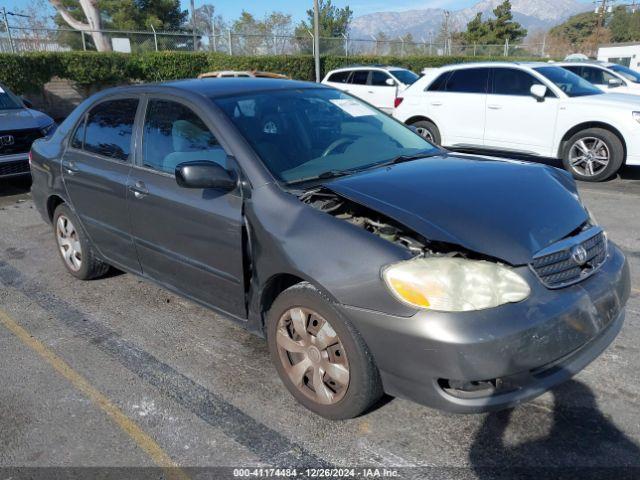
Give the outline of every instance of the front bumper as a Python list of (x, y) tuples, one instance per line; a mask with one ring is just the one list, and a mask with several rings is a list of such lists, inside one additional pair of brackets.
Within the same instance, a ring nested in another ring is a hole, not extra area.
[(19, 153), (21, 154), (4, 155), (0, 155), (0, 178), (6, 178), (25, 175), (28, 175), (30, 172), (28, 160), (28, 153)]
[[(523, 267), (517, 271), (527, 279), (532, 289), (530, 297), (522, 302), (476, 312), (451, 313), (420, 311), (408, 319), (346, 306), (341, 307), (345, 316), (351, 320), (365, 340), (380, 370), (384, 388), (387, 393), (440, 409), (461, 413), (470, 413), (507, 408), (537, 396), (574, 375), (596, 358), (615, 338), (624, 321), (624, 308), (630, 293), (630, 277), (628, 264), (622, 252), (611, 242), (607, 259), (596, 274), (577, 284), (557, 290), (546, 289), (528, 268)], [(467, 386), (476, 382), (483, 387), (469, 393)]]

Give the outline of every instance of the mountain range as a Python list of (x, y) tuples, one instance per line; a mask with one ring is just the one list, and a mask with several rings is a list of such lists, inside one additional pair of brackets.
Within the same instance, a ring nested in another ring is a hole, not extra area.
[[(410, 33), (415, 40), (428, 39), (430, 35), (437, 36), (443, 22), (444, 8), (427, 8), (404, 11), (389, 11), (372, 13), (356, 17), (352, 22), (350, 34), (352, 38), (368, 38), (381, 32), (392, 38), (396, 38)], [(575, 0), (512, 0), (512, 11), (515, 21), (520, 23), (531, 32), (542, 29), (546, 30), (562, 22), (573, 15), (593, 9), (593, 5)], [(483, 13), (483, 19), (491, 16), (493, 9), (504, 0), (482, 0), (472, 6), (464, 9), (450, 12), (449, 27), (451, 31), (464, 31), (467, 23), (479, 12)]]

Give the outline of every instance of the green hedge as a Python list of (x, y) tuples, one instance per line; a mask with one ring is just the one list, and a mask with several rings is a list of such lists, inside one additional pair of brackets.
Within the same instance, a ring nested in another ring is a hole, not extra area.
[[(190, 52), (154, 52), (134, 54), (86, 52), (48, 52), (24, 54), (0, 54), (0, 80), (17, 93), (22, 94), (38, 90), (54, 76), (71, 80), (81, 85), (97, 87), (141, 81), (148, 82), (194, 77), (203, 72), (215, 70), (249, 70), (254, 69), (282, 73), (296, 79), (314, 80), (314, 59), (308, 55), (264, 56), (231, 56), (220, 53)], [(339, 67), (352, 64), (389, 64), (403, 66), (419, 72), (424, 68), (468, 61), (505, 60), (504, 57), (433, 57), (426, 56), (388, 57), (358, 56), (345, 57), (339, 56), (326, 56), (321, 59), (323, 72)]]

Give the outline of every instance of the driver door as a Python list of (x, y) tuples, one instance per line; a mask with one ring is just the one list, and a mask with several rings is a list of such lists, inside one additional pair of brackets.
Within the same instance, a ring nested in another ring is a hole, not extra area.
[(241, 195), (239, 189), (230, 192), (213, 189), (191, 189), (178, 186), (174, 174), (176, 165), (185, 161), (204, 160), (218, 163), (227, 169), (238, 169), (206, 124), (190, 105), (163, 98), (150, 98), (147, 103), (142, 134), (136, 165), (132, 169), (128, 184), (128, 203), (131, 217), (132, 231), (143, 274), (168, 287), (215, 308), (240, 317), (246, 317), (243, 270), (242, 237), (243, 224)]

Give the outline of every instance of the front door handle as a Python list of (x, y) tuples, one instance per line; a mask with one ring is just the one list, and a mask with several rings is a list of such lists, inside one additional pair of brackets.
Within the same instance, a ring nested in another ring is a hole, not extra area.
[(435, 106), (441, 106), (444, 104), (441, 102), (434, 102), (436, 101), (430, 103), (432, 104), (430, 105)]
[(490, 104), (492, 105), (488, 105), (488, 108), (494, 110), (498, 110), (502, 109), (502, 105)]
[(73, 175), (79, 172), (74, 162), (70, 161), (62, 161), (62, 166), (65, 172), (70, 175)]
[(136, 181), (134, 185), (129, 185), (129, 189), (133, 194), (136, 199), (140, 199), (144, 197), (149, 193), (143, 181)]

